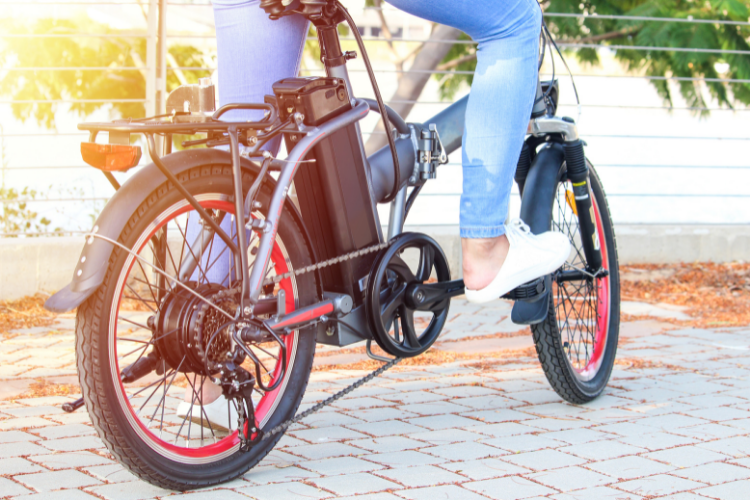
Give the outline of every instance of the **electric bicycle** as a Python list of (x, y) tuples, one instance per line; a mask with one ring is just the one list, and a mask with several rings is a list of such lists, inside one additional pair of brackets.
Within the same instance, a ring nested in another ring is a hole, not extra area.
[[(406, 358), (424, 353), (438, 338), (449, 316), (450, 299), (465, 292), (462, 280), (453, 280), (443, 249), (427, 234), (404, 232), (404, 221), (423, 187), (461, 144), (467, 96), (424, 123), (407, 123), (382, 101), (362, 40), (348, 12), (335, 0), (300, 0), (289, 6), (280, 0), (263, 0), (260, 6), (274, 19), (293, 14), (305, 16), (316, 26), (326, 77), (283, 79), (263, 103), (226, 105), (216, 110), (213, 85), (207, 80), (175, 89), (168, 98), (166, 116), (78, 125), (91, 134), (80, 150), (85, 161), (104, 172), (116, 190), (89, 233), (70, 284), (47, 301), (48, 309), (65, 312), (77, 307), (76, 351), (83, 401), (66, 407), (69, 411), (85, 403), (95, 428), (113, 456), (136, 476), (164, 488), (183, 490), (222, 483), (245, 473), (272, 450), (288, 426)], [(597, 397), (607, 384), (615, 359), (619, 327), (619, 273), (614, 231), (601, 181), (586, 157), (574, 120), (556, 116), (559, 88), (554, 80), (537, 83), (537, 96), (515, 176), (522, 198), (520, 216), (534, 234), (555, 229), (569, 236), (573, 249), (567, 263), (554, 273), (517, 288), (503, 298), (513, 300), (512, 321), (530, 325), (541, 365), (553, 389), (568, 402), (584, 403)], [(345, 346), (364, 341), (369, 355), (385, 365), (346, 390), (296, 416), (312, 369), (316, 343)], [(376, 100), (354, 98), (346, 63), (358, 54), (341, 50), (337, 26), (345, 21), (351, 27), (375, 90)], [(358, 122), (372, 111), (381, 113), (389, 145), (367, 157)], [(220, 388), (228, 406), (228, 422), (211, 422), (203, 401), (206, 384)], [(121, 186), (113, 174), (138, 165), (142, 149), (130, 141), (132, 134), (143, 134), (151, 161)], [(258, 110), (258, 121), (221, 121), (223, 113), (239, 109)], [(262, 148), (276, 137), (283, 137), (289, 154), (277, 159)], [(205, 137), (183, 142), (184, 150), (171, 152), (173, 135), (202, 133)], [(386, 234), (381, 226), (376, 208), (379, 203), (391, 204)], [(185, 392), (191, 409), (182, 417), (174, 414)], [(108, 133), (108, 143), (95, 142), (102, 131)], [(386, 356), (372, 351), (373, 341)]]

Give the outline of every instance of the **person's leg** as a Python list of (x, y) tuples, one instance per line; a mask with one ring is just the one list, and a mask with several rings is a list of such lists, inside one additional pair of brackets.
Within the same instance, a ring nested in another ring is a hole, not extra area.
[[(213, 0), (218, 60), (219, 96), (220, 105), (232, 103), (262, 103), (265, 95), (272, 94), (272, 84), (281, 79), (297, 76), (299, 69), (309, 22), (301, 16), (289, 16), (272, 21), (259, 6), (261, 0)], [(236, 110), (229, 112), (222, 118), (227, 121), (240, 120), (253, 120), (262, 118), (262, 111)]]
[[(213, 0), (218, 59), (219, 105), (234, 103), (262, 103), (265, 94), (272, 94), (272, 84), (279, 80), (298, 75), (308, 24), (307, 20), (299, 16), (290, 16), (274, 21), (270, 20), (267, 15), (259, 6), (261, 0)], [(222, 284), (229, 272), (229, 259), (221, 259), (209, 266), (206, 257), (191, 279), (199, 281), (201, 271), (209, 267), (205, 278), (210, 282)], [(248, 121), (262, 119), (262, 112), (254, 110), (232, 110), (221, 117), (226, 121)], [(202, 397), (204, 404), (209, 404), (221, 396), (221, 389), (208, 381), (204, 385)], [(186, 239), (190, 244), (197, 239), (201, 229), (197, 217), (191, 217), (186, 229)], [(226, 216), (221, 227), (229, 234), (234, 234), (234, 221)], [(225, 245), (216, 236), (211, 254), (215, 257), (220, 254)], [(275, 155), (280, 147), (280, 139), (270, 142), (265, 148)], [(192, 391), (188, 390), (185, 395), (185, 401), (192, 401)]]
[(486, 287), (497, 274), (505, 260), (509, 247), (504, 224), (508, 213), (510, 193), (515, 170), (530, 116), (536, 89), (541, 21), (541, 10), (535, 0), (487, 0), (480, 2), (469, 0), (387, 0), (394, 6), (420, 17), (458, 28), (478, 42), (477, 63), (466, 114), (462, 153), (463, 173), (463, 192), (460, 204), (460, 233), (462, 238), (464, 282), (469, 289), (476, 290)]
[[(272, 22), (259, 6), (261, 0), (213, 0), (217, 44), (219, 105), (234, 103), (262, 103), (265, 95), (272, 94), (272, 84), (280, 79), (297, 76), (308, 26), (308, 21), (299, 16), (288, 16)], [(229, 272), (229, 259), (222, 259), (211, 266), (207, 273), (207, 278), (210, 282), (221, 283)], [(262, 119), (262, 110), (232, 110), (221, 117), (226, 121), (248, 121)], [(187, 240), (190, 244), (197, 239), (201, 228), (196, 218), (191, 218), (186, 231)], [(280, 137), (269, 142), (265, 148), (275, 155), (280, 147)], [(230, 217), (225, 217), (221, 227), (229, 234), (234, 234), (233, 223)], [(213, 256), (218, 255), (224, 248), (223, 243), (215, 237)], [(192, 279), (199, 280), (198, 269)], [(202, 269), (208, 267), (203, 261)]]

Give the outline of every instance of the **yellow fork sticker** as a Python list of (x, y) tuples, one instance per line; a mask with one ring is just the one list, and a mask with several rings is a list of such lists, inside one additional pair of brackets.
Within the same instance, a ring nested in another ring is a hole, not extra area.
[(566, 201), (568, 205), (572, 210), (575, 215), (577, 216), (577, 210), (574, 193), (570, 190), (566, 190)]

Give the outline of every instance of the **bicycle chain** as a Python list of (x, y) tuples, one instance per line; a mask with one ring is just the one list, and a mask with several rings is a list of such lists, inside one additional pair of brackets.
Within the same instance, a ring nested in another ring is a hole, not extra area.
[(401, 361), (404, 358), (396, 358), (383, 365), (368, 375), (346, 387), (342, 390), (292, 418), (276, 426), (268, 431), (264, 431), (262, 437), (255, 444), (265, 441), (273, 436), (282, 432), (292, 425), (313, 414), (368, 382), (374, 378), (380, 375)]
[(264, 281), (263, 285), (276, 284), (292, 276), (297, 276), (321, 269), (330, 265), (336, 264), (341, 262), (387, 248), (391, 245), (390, 241), (368, 247), (321, 262), (302, 268), (269, 278)]
[[(267, 440), (276, 435), (283, 432), (292, 425), (317, 412), (378, 376), (400, 362), (404, 358), (394, 358), (366, 376), (360, 379), (333, 395), (310, 408), (267, 431), (262, 431), (262, 437), (252, 441), (242, 436), (244, 425), (240, 426), (241, 449), (247, 451), (255, 445)], [(263, 285), (276, 284), (292, 276), (297, 276), (318, 270), (331, 265), (387, 248), (389, 247), (391, 242), (384, 242), (352, 252), (293, 271), (269, 278), (264, 281)], [(244, 441), (251, 445), (248, 448)]]

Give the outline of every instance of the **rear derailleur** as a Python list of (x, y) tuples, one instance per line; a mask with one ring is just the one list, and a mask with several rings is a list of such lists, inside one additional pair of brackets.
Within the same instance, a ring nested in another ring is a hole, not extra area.
[(238, 415), (238, 431), (240, 443), (240, 451), (249, 452), (263, 437), (263, 432), (258, 428), (255, 417), (252, 395), (255, 388), (256, 380), (254, 376), (234, 361), (224, 363), (221, 374), (220, 383), (224, 395), (230, 403), (235, 405)]

